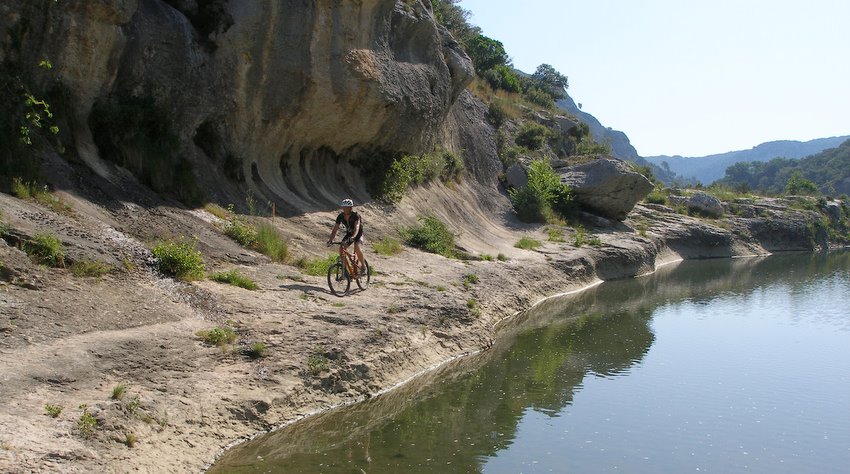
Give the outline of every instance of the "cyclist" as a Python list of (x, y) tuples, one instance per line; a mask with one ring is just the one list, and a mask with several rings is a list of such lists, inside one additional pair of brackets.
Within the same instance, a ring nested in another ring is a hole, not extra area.
[(341, 224), (345, 227), (346, 231), (341, 243), (339, 251), (342, 258), (344, 250), (354, 243), (354, 251), (360, 266), (359, 272), (366, 272), (365, 261), (362, 251), (363, 235), (363, 229), (361, 217), (357, 212), (353, 211), (353, 199), (347, 198), (341, 201), (340, 205), (342, 212), (337, 216), (336, 221), (327, 244), (331, 246)]

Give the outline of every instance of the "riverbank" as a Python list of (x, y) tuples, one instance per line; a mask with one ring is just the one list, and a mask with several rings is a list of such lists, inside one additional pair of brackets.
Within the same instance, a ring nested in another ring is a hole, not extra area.
[[(202, 470), (227, 445), (330, 407), (371, 397), (455, 358), (491, 347), (501, 324), (548, 296), (580, 289), (599, 281), (645, 274), (661, 264), (678, 259), (764, 254), (772, 250), (745, 238), (737, 218), (707, 221), (639, 205), (624, 223), (585, 216), (584, 225), (598, 240), (597, 246), (575, 245), (575, 230), (565, 229), (564, 242), (549, 242), (546, 227), (519, 224), (511, 218), (506, 199), (492, 199), (464, 185), (455, 190), (441, 188), (414, 193), (392, 211), (372, 204), (361, 209), (375, 241), (427, 210), (451, 223), (461, 246), (469, 255), (504, 255), (500, 259), (456, 260), (407, 248), (395, 256), (379, 256), (367, 246), (368, 258), (377, 272), (370, 289), (341, 298), (329, 295), (324, 277), (309, 276), (296, 266), (276, 263), (240, 247), (222, 234), (215, 217), (203, 210), (188, 211), (166, 206), (104, 205), (70, 195), (62, 196), (77, 211), (72, 216), (54, 214), (32, 203), (1, 195), (4, 219), (11, 228), (29, 235), (48, 228), (60, 234), (72, 257), (93, 255), (119, 262), (115, 270), (99, 278), (75, 277), (67, 270), (37, 266), (13, 246), (0, 247), (0, 256), (11, 276), (1, 288), (0, 361), (2, 376), (0, 419), (0, 471), (123, 472), (187, 472)], [(251, 291), (206, 280), (186, 284), (161, 276), (147, 264), (151, 243), (165, 235), (195, 235), (207, 261), (208, 273), (236, 268), (259, 284), (259, 290)], [(321, 255), (334, 212), (314, 212), (272, 221), (289, 238), (292, 255)], [(231, 327), (239, 339), (223, 348), (205, 345), (195, 334), (216, 327)], [(266, 346), (265, 356), (254, 360), (237, 350), (259, 341)], [(537, 250), (521, 250), (512, 245), (523, 236), (541, 241)], [(55, 418), (48, 413), (47, 406), (62, 409)]]

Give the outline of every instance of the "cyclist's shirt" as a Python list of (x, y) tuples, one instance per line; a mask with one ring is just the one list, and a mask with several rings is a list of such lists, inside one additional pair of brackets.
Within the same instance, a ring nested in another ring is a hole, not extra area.
[(343, 225), (346, 229), (345, 237), (352, 237), (352, 232), (359, 222), (360, 223), (357, 236), (353, 236), (353, 240), (358, 240), (362, 237), (363, 233), (363, 226), (362, 221), (358, 213), (353, 210), (349, 215), (348, 221), (345, 218), (344, 213), (341, 212), (336, 219), (336, 225)]

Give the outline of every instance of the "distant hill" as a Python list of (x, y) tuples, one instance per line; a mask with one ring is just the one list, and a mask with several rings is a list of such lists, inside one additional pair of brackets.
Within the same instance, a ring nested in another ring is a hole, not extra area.
[(794, 159), (809, 156), (830, 148), (838, 147), (841, 143), (847, 140), (850, 136), (843, 136), (817, 139), (805, 142), (785, 140), (763, 143), (750, 149), (698, 157), (667, 156), (667, 155), (644, 157), (648, 162), (664, 168), (666, 163), (670, 171), (687, 180), (696, 180), (706, 185), (724, 177), (726, 168), (736, 163), (757, 161), (765, 162), (778, 157)]
[(740, 187), (772, 193), (780, 193), (785, 190), (790, 178), (796, 174), (800, 177), (812, 182), (820, 192), (829, 195), (850, 194), (850, 139), (835, 148), (830, 148), (813, 155), (798, 159), (775, 158), (766, 162), (741, 162), (728, 168), (726, 176), (721, 182), (734, 187)]
[(631, 144), (625, 133), (604, 126), (594, 116), (579, 109), (574, 100), (568, 95), (563, 99), (557, 101), (556, 105), (584, 122), (588, 124), (592, 136), (595, 141), (603, 144), (607, 143), (611, 145), (612, 151), (612, 155), (623, 160), (636, 161), (639, 157), (637, 151)]

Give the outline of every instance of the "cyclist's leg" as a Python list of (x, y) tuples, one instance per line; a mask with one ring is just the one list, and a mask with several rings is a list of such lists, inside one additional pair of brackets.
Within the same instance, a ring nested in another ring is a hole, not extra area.
[(365, 257), (363, 256), (362, 249), (361, 241), (362, 237), (359, 239), (355, 240), (354, 245), (354, 250), (357, 257), (358, 262), (360, 266), (360, 270), (365, 270)]

